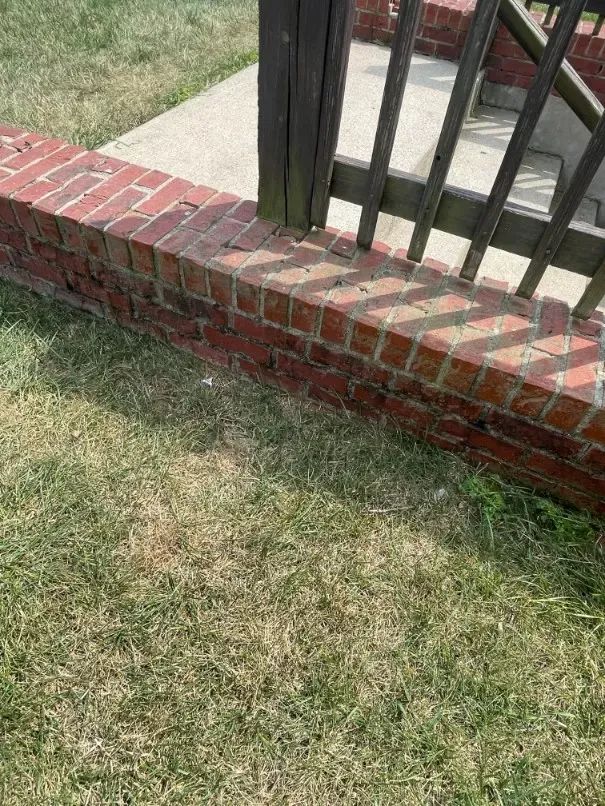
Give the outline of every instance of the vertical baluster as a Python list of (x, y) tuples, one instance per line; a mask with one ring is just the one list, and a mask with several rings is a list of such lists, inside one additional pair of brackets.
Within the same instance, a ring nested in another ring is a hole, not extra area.
[(399, 119), (419, 22), (423, 5), (422, 0), (402, 0), (392, 49), (373, 152), (366, 196), (363, 206), (358, 235), (358, 242), (361, 247), (369, 248), (373, 240), (377, 223), (380, 203), (383, 195)]
[(470, 280), (474, 279), (497, 226), (535, 128), (553, 87), (558, 72), (587, 0), (570, 0), (558, 16), (551, 36), (546, 46), (543, 57), (538, 66), (536, 76), (529, 90), (521, 113), (505, 154), (492, 190), (473, 237), (463, 268), (461, 276)]
[(483, 61), (486, 49), (491, 41), (491, 36), (499, 5), (499, 0), (478, 0), (472, 23), (463, 52), (440, 136), (429, 175), (408, 253), (410, 259), (417, 262), (421, 261), (430, 235), (459, 137), (463, 127), (469, 100), (477, 74)]
[(605, 156), (605, 115), (601, 120), (590, 140), (588, 146), (576, 168), (569, 186), (565, 192), (535, 251), (517, 292), (519, 296), (530, 298), (535, 291), (548, 265), (554, 256), (576, 212)]

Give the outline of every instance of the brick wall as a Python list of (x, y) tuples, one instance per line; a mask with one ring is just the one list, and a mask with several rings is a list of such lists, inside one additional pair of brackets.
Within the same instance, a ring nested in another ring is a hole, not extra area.
[(302, 395), (387, 423), (505, 474), (545, 488), (576, 504), (605, 512), (605, 329), (601, 318), (574, 324), (566, 304), (537, 297), (528, 302), (509, 295), (507, 286), (485, 280), (479, 287), (461, 280), (453, 270), (429, 260), (420, 266), (407, 261), (405, 252), (377, 242), (369, 252), (357, 251), (352, 234), (316, 230), (301, 243), (255, 215), (255, 203), (54, 140), (0, 126), (0, 276), (34, 291), (167, 342), (207, 360)]
[[(425, 0), (422, 22), (416, 42), (416, 52), (456, 61), (460, 58), (474, 8), (474, 2), (467, 0)], [(535, 72), (535, 65), (504, 27), (500, 26), (486, 61), (488, 81), (527, 89)], [(601, 102), (605, 104), (605, 26), (597, 38), (590, 35), (594, 27), (594, 22), (584, 22), (579, 25), (568, 55), (569, 61)], [(389, 0), (357, 0), (357, 8), (354, 35), (358, 38), (387, 43), (391, 41), (397, 20), (389, 15)], [(538, 22), (543, 23), (545, 13), (541, 12), (532, 14)], [(544, 27), (547, 34), (552, 29)]]

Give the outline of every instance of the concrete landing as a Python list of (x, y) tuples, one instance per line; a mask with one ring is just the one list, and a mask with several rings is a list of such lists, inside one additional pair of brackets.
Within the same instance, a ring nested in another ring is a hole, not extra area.
[[(104, 146), (102, 152), (250, 198), (257, 197), (257, 66), (253, 66)], [(455, 63), (414, 55), (391, 166), (427, 176), (457, 70)], [(390, 49), (366, 43), (353, 42), (339, 148), (340, 153), (370, 161), (390, 53)], [(482, 106), (477, 119), (470, 120), (462, 134), (448, 182), (481, 192), (489, 192), (517, 118), (516, 113)], [(551, 156), (528, 152), (510, 199), (541, 211), (550, 209), (561, 167), (561, 161)], [(490, 247), (480, 273), (518, 283), (529, 261)], [(585, 287), (585, 279), (571, 273), (549, 268), (539, 291), (575, 303)], [(469, 242), (434, 230), (425, 254), (456, 266), (462, 262)], [(395, 246), (408, 247), (414, 223), (380, 215), (376, 237)], [(333, 199), (328, 222), (335, 227), (356, 231), (361, 208)]]

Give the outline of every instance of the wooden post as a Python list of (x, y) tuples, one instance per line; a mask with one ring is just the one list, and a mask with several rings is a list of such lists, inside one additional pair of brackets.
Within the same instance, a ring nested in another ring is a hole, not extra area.
[[(317, 219), (324, 221), (327, 201), (325, 190), (331, 173), (341, 112), (353, 20), (353, 0), (260, 0), (259, 127), (259, 216), (303, 232), (310, 230), (313, 223), (312, 205)], [(315, 192), (317, 182), (320, 189)]]

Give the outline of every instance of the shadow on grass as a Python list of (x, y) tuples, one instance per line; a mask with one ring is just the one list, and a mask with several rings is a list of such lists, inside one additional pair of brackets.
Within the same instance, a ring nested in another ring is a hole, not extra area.
[[(605, 604), (605, 579), (602, 550), (595, 543), (603, 531), (603, 523), (524, 488), (481, 474), (454, 456), (398, 432), (390, 431), (342, 413), (334, 412), (262, 387), (151, 340), (0, 283), (0, 370), (5, 392), (21, 395), (43, 390), (86, 400), (133, 421), (145, 431), (173, 436), (185, 450), (201, 454), (224, 446), (242, 445), (268, 490), (273, 483), (295, 490), (317, 491), (347, 503), (365, 517), (403, 521), (418, 534), (425, 528), (451, 552), (494, 565), (500, 574), (509, 575), (546, 596), (566, 597), (578, 606), (600, 612)], [(16, 355), (1, 342), (13, 330), (20, 332), (36, 349), (27, 355)], [(211, 388), (202, 383), (207, 374), (215, 379)]]

